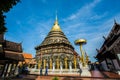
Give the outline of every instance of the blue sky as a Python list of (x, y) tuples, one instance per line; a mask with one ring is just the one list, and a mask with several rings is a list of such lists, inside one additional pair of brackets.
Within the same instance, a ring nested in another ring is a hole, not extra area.
[(5, 38), (8, 40), (14, 41), (20, 43), (18, 42), (22, 42), (23, 50), (24, 52), (33, 54), (34, 57), (35, 55), (35, 46), (39, 45), (44, 39), (45, 38), (52, 27), (55, 20), (56, 11), (57, 9), (57, 12), (59, 23), (63, 32), (64, 32), (66, 36), (72, 44), (77, 52), (80, 54), (79, 46), (76, 46), (74, 43), (75, 40), (79, 38), (82, 38), (87, 39), (87, 44), (83, 46), (90, 58), (90, 60), (94, 61), (96, 60), (92, 57), (95, 56), (97, 54), (96, 49), (97, 48), (99, 49), (104, 41), (105, 40), (101, 37), (103, 36), (107, 36), (109, 33), (114, 24), (114, 20), (115, 18), (117, 22), (120, 23), (120, 5), (119, 7), (120, 1), (118, 0), (20, 0), (22, 1), (15, 6), (7, 13), (6, 14), (7, 18), (6, 19), (6, 25), (8, 29), (8, 30), (5, 35)]

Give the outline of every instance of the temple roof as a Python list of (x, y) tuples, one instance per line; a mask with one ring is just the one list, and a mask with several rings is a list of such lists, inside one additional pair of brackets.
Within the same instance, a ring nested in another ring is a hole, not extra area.
[(33, 58), (32, 55), (33, 54), (23, 53), (22, 54), (25, 59), (32, 59)]

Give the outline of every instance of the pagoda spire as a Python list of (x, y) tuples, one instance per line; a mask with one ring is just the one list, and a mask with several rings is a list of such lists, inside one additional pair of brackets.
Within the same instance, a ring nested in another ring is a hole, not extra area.
[(55, 21), (54, 25), (59, 25), (58, 21), (57, 12), (56, 10), (56, 14)]
[(56, 21), (58, 21), (57, 12), (56, 10)]
[(61, 31), (61, 29), (58, 22), (57, 12), (56, 11), (56, 16), (54, 24), (51, 30), (52, 31)]

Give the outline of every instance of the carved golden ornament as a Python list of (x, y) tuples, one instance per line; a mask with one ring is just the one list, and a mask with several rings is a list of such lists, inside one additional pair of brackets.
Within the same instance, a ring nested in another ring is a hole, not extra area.
[(76, 45), (85, 44), (87, 43), (87, 40), (83, 39), (78, 39), (74, 41), (76, 42), (75, 43)]
[(85, 54), (82, 48), (82, 45), (87, 43), (87, 40), (83, 39), (77, 39), (76, 41), (75, 39), (75, 44), (78, 45), (80, 45), (81, 57), (81, 61), (84, 68), (86, 64), (85, 55)]

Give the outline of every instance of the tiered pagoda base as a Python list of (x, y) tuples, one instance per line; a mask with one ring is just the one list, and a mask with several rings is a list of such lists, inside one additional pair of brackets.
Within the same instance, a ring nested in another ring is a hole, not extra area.
[[(91, 72), (90, 74), (89, 70), (86, 69), (89, 69), (84, 67), (84, 69), (82, 69), (82, 74), (79, 73), (79, 69), (70, 69), (72, 70), (68, 69), (61, 69), (63, 70), (58, 69), (52, 70), (54, 69), (48, 69), (48, 75), (76, 75), (84, 77), (91, 77)], [(40, 74), (40, 70), (38, 69), (32, 68), (34, 69), (28, 69), (30, 70), (30, 74), (35, 74), (39, 75)], [(45, 69), (42, 70), (43, 76), (45, 72)]]
[[(79, 71), (78, 73), (79, 69), (70, 69), (72, 70), (66, 69), (61, 70), (59, 69), (55, 69), (53, 72), (53, 69), (48, 69), (48, 75), (62, 75), (66, 74), (67, 76), (67, 74), (76, 75), (80, 75)], [(40, 70), (38, 69), (28, 69), (30, 70), (30, 74), (35, 74), (39, 75), (40, 74)], [(45, 69), (42, 70), (43, 76), (45, 72)]]

